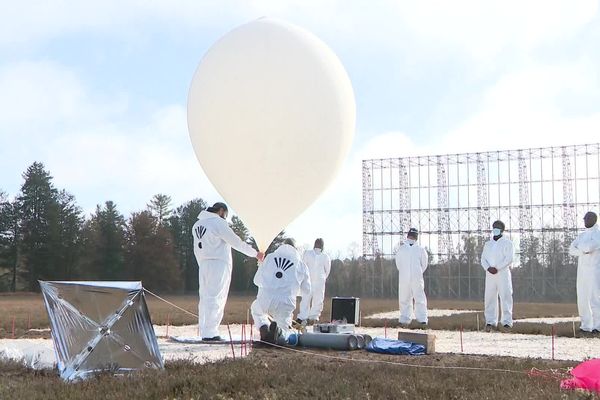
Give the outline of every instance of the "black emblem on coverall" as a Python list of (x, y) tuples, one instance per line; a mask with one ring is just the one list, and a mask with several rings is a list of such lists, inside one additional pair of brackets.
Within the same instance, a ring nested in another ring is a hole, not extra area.
[[(278, 269), (285, 271), (294, 265), (295, 264), (286, 258), (278, 257), (274, 259), (276, 265)], [(278, 272), (274, 275), (279, 279), (283, 278), (283, 273), (280, 271), (276, 271)]]
[[(196, 237), (200, 240), (202, 239), (206, 232), (206, 228), (201, 225), (197, 227), (196, 226), (195, 233)], [(202, 249), (202, 243), (200, 242), (198, 244), (199, 249)]]

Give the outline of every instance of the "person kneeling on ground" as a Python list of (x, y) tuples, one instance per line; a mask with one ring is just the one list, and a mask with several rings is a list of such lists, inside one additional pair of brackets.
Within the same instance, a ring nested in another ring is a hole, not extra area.
[(263, 265), (259, 267), (254, 277), (254, 283), (258, 288), (257, 299), (252, 303), (251, 311), (255, 326), (259, 330), (261, 341), (272, 343), (284, 343), (292, 332), (291, 328), (293, 315), (296, 305), (296, 297), (299, 291), (302, 297), (309, 295), (311, 288), (309, 272), (295, 246), (294, 239), (286, 239), (283, 244), (272, 253), (266, 256)]

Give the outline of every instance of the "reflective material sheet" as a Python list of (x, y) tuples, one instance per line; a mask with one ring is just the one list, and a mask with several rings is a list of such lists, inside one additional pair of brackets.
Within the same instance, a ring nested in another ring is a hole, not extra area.
[(96, 372), (105, 371), (120, 373), (146, 368), (164, 368), (163, 362), (146, 303), (141, 282), (55, 281), (39, 281), (50, 322), (58, 369), (62, 379), (67, 380), (83, 379)]

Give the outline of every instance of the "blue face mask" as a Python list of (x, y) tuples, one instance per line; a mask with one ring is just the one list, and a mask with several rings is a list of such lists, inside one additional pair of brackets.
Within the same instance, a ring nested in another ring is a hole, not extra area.
[(492, 229), (493, 236), (500, 236), (502, 232), (501, 231), (499, 228), (493, 228), (493, 231)]

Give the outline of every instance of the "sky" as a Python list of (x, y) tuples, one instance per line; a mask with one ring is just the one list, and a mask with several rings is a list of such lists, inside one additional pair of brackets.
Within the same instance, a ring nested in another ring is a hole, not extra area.
[(362, 237), (361, 159), (600, 142), (600, 19), (598, 1), (480, 1), (472, 0), (442, 1), (191, 1), (16, 1), (0, 0), (0, 189), (14, 197), (22, 184), (22, 172), (35, 161), (44, 162), (58, 188), (67, 188), (87, 215), (106, 200), (113, 200), (124, 215), (143, 209), (156, 192), (171, 195), (175, 206), (200, 196), (210, 203), (221, 200), (195, 158), (187, 130), (186, 103), (192, 76), (203, 55), (216, 40), (237, 26), (264, 16), (283, 19), (309, 30), (323, 40), (339, 56), (351, 79), (357, 103), (356, 131), (353, 146), (344, 167), (333, 184), (285, 230), (302, 245), (322, 236), (331, 255), (359, 255)]

